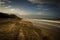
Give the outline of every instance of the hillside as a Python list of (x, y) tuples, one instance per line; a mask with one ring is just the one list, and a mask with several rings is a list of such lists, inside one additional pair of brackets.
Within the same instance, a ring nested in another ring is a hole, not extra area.
[[(22, 18), (18, 18), (18, 17), (13, 15), (13, 16), (6, 14), (3, 13), (3, 15), (1, 12), (0, 17), (0, 40), (58, 40), (60, 35), (59, 36), (60, 33), (52, 31), (47, 29), (41, 28), (36, 28), (31, 22), (20, 19)], [(2, 15), (2, 16), (1, 17), (1, 15)]]

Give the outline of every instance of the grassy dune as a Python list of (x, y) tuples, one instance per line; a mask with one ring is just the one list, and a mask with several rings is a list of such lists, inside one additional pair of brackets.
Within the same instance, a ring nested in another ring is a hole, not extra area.
[[(28, 21), (24, 21), (15, 19), (5, 19), (4, 21), (0, 23), (0, 40), (58, 40), (60, 35), (60, 33), (52, 31), (47, 29), (41, 28), (35, 28), (35, 27), (32, 23)], [(6, 20), (8, 21), (5, 21)]]
[[(15, 16), (14, 18), (14, 15), (12, 15), (12, 18), (9, 15), (6, 14), (6, 17), (5, 17), (5, 14), (0, 14), (0, 15), (2, 18), (0, 18), (0, 40), (60, 40), (60, 32), (55, 32), (56, 31), (49, 30), (44, 28), (36, 28), (36, 26), (31, 23), (32, 22), (21, 20), (22, 19)], [(1, 15), (2, 15), (2, 16)], [(7, 17), (7, 18), (6, 18)]]

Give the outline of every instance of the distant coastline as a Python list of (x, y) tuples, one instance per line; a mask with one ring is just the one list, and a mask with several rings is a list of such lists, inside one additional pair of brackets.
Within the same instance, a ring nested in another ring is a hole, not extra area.
[(60, 20), (60, 17), (49, 16), (45, 16), (35, 15), (20, 15), (21, 18), (25, 18), (34, 19), (41, 19), (52, 20)]

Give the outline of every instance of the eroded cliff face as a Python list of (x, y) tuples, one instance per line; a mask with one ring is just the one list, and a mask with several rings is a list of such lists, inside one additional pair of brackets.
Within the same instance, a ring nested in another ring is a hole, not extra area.
[[(0, 22), (0, 40), (58, 40), (58, 37), (59, 33), (51, 31), (52, 30), (48, 30), (43, 28), (36, 28), (35, 25), (34, 26), (31, 22), (22, 20), (22, 19), (15, 16), (16, 17), (12, 17), (12, 18), (7, 16), (6, 18), (2, 16), (1, 15)], [(4, 14), (4, 16), (5, 16), (5, 15)]]

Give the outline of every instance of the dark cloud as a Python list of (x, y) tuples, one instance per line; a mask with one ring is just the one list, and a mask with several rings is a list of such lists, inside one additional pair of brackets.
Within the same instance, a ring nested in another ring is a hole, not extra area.
[(60, 9), (60, 1), (58, 0), (27, 0), (30, 2), (34, 4), (39, 4), (41, 7), (40, 3), (41, 4), (46, 6), (47, 5), (50, 7), (52, 7)]
[(60, 1), (58, 0), (27, 0), (33, 3), (60, 3)]
[(10, 4), (12, 2), (9, 0), (0, 0), (0, 4), (1, 6), (6, 4)]

